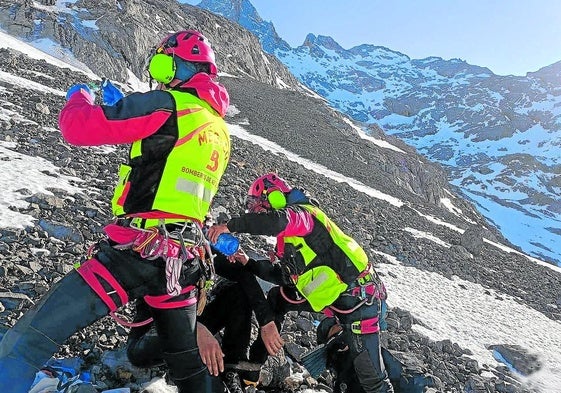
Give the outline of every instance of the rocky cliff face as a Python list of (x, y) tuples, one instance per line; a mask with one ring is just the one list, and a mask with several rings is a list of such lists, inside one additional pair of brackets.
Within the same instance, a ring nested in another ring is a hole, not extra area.
[(200, 8), (181, 4), (171, 0), (147, 1), (91, 1), (85, 0), (57, 5), (47, 0), (40, 2), (23, 1), (13, 2), (0, 1), (0, 25), (8, 33), (29, 41), (50, 40), (58, 44), (97, 74), (118, 80), (128, 80), (128, 69), (141, 79), (146, 77), (145, 63), (151, 51), (167, 33), (183, 29), (194, 28), (203, 31), (213, 46), (221, 72), (250, 77), (278, 87), (281, 82), (296, 89), (300, 85), (292, 74), (273, 56), (263, 52), (257, 38), (245, 29), (234, 23)]

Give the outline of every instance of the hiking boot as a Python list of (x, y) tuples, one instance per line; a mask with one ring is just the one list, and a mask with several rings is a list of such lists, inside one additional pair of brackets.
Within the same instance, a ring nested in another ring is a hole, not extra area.
[(223, 380), (227, 388), (229, 393), (244, 393), (244, 390), (239, 376), (237, 372), (233, 371), (228, 371), (223, 375)]
[(225, 365), (227, 369), (237, 372), (244, 387), (251, 386), (256, 386), (259, 382), (259, 377), (262, 364), (248, 361), (240, 361), (233, 364), (227, 364)]

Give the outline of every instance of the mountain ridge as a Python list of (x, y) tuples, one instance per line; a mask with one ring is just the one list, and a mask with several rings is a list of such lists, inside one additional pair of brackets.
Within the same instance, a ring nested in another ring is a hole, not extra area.
[[(274, 55), (284, 63), (301, 82), (325, 98), (332, 105), (358, 122), (379, 125), (387, 134), (399, 137), (428, 158), (445, 166), (452, 183), (460, 188), (463, 194), (478, 206), (479, 211), (500, 228), (510, 241), (535, 256), (561, 266), (559, 203), (561, 171), (561, 161), (555, 152), (561, 140), (561, 61), (522, 76), (497, 76), (487, 68), (470, 64), (460, 59), (445, 60), (435, 56), (422, 59), (411, 59), (406, 55), (381, 46), (365, 44), (344, 50), (332, 37), (309, 34), (302, 45), (292, 48), (278, 39), (273, 25), (254, 22), (260, 19), (255, 8), (247, 6), (243, 9), (249, 14), (235, 19), (227, 9), (238, 4), (238, 0), (202, 1), (199, 6), (227, 17), (247, 28), (259, 37), (265, 51)], [(520, 159), (522, 153), (533, 156), (533, 160)], [(252, 19), (254, 23), (246, 24), (245, 19)]]

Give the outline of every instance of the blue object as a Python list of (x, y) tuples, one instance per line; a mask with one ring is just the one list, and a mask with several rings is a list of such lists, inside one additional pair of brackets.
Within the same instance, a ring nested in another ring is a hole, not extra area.
[(388, 328), (386, 319), (387, 313), (387, 304), (385, 300), (381, 300), (381, 307), (379, 317), (379, 326), (381, 331), (387, 331), (387, 327)]
[(177, 59), (175, 59), (176, 65), (175, 78), (182, 81), (186, 81), (192, 78), (197, 72), (197, 68), (194, 63), (188, 61), (184, 61)]
[(102, 97), (102, 101), (104, 105), (112, 106), (116, 104), (120, 100), (124, 97), (124, 95), (119, 88), (114, 85), (107, 79), (103, 79), (101, 85)]
[(59, 379), (64, 382), (70, 379), (79, 375), (79, 371), (84, 360), (77, 358), (71, 358), (59, 359), (51, 358), (45, 365), (46, 369), (55, 370), (59, 375)]
[(301, 203), (308, 203), (310, 202), (309, 198), (302, 189), (297, 188), (293, 188), (288, 194), (287, 199), (287, 204), (289, 205)]
[(88, 371), (82, 371), (80, 374), (80, 380), (81, 380), (86, 383), (88, 383), (92, 382), (91, 373)]
[(75, 93), (80, 91), (82, 89), (87, 93), (94, 99), (95, 99), (95, 95), (94, 93), (87, 84), (75, 84), (69, 88), (66, 94), (66, 100), (69, 100), (71, 96)]
[(239, 241), (236, 237), (229, 233), (223, 233), (218, 236), (217, 242), (211, 245), (218, 251), (227, 256), (233, 255), (239, 248)]

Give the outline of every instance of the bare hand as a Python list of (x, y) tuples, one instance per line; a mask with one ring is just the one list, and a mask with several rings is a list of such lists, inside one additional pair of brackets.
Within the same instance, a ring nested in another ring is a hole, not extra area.
[(234, 263), (239, 261), (242, 265), (246, 265), (249, 260), (248, 256), (243, 249), (239, 248), (234, 254), (228, 257), (229, 262)]
[(272, 321), (261, 327), (261, 336), (267, 350), (269, 354), (274, 356), (276, 354), (283, 348), (284, 342), (279, 333), (276, 324)]
[(208, 240), (212, 243), (216, 243), (217, 240), (219, 235), (223, 233), (227, 233), (231, 232), (228, 229), (226, 224), (218, 224), (210, 227), (207, 232), (207, 236)]
[(207, 328), (200, 323), (197, 323), (197, 343), (200, 356), (203, 362), (207, 367), (211, 375), (217, 376), (224, 371), (224, 363), (223, 359), (224, 355), (217, 340)]

